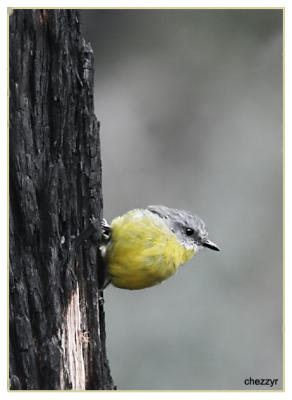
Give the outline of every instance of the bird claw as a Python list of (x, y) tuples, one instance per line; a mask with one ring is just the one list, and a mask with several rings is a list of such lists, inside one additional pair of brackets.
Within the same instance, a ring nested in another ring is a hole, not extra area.
[(101, 222), (102, 239), (106, 242), (108, 242), (110, 240), (111, 236), (111, 228), (109, 224), (108, 223), (104, 217)]
[(85, 331), (82, 332), (81, 330), (79, 333), (79, 338), (81, 343), (88, 344), (90, 340), (89, 336), (89, 332)]

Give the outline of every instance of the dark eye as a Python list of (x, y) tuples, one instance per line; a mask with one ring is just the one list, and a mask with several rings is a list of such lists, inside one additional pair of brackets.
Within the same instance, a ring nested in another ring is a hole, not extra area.
[(186, 228), (186, 231), (185, 231), (188, 236), (190, 236), (194, 234), (194, 230), (191, 228)]

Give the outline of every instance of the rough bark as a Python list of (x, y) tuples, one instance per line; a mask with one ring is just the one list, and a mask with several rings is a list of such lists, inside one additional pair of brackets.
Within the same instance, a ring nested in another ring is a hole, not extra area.
[(10, 389), (114, 389), (105, 350), (105, 330), (102, 291), (98, 289), (100, 263), (97, 249), (100, 236), (100, 226), (98, 222), (96, 233), (77, 245), (75, 239), (89, 224), (92, 217), (100, 221), (102, 213), (101, 169), (99, 131), (99, 124), (93, 112), (93, 54), (90, 44), (86, 43), (81, 34), (78, 13), (73, 10), (14, 10), (10, 18), (10, 221)]

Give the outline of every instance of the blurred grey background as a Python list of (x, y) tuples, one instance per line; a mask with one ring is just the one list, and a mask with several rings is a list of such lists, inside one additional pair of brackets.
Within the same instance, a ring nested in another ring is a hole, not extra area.
[(95, 101), (96, 115), (101, 122), (104, 204), (104, 214), (109, 220), (131, 209), (158, 203), (195, 212), (207, 222), (210, 238), (222, 248), (222, 252), (202, 251), (162, 285), (139, 291), (128, 291), (110, 287), (105, 291), (108, 354), (114, 380), (119, 389), (267, 389), (269, 386), (245, 386), (244, 378), (279, 378), (274, 390), (282, 387), (282, 146), (282, 10), (194, 10), (81, 10), (83, 32), (87, 41), (91, 42), (95, 55)]

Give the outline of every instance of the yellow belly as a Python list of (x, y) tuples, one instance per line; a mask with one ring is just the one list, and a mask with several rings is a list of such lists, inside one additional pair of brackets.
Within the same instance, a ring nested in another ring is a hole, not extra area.
[(141, 289), (155, 285), (166, 279), (175, 273), (179, 266), (194, 256), (194, 250), (187, 250), (177, 241), (176, 237), (159, 217), (147, 210), (132, 210), (126, 214), (113, 220), (111, 225), (112, 233), (112, 241), (106, 252), (106, 258), (108, 273), (114, 286), (126, 289)]

